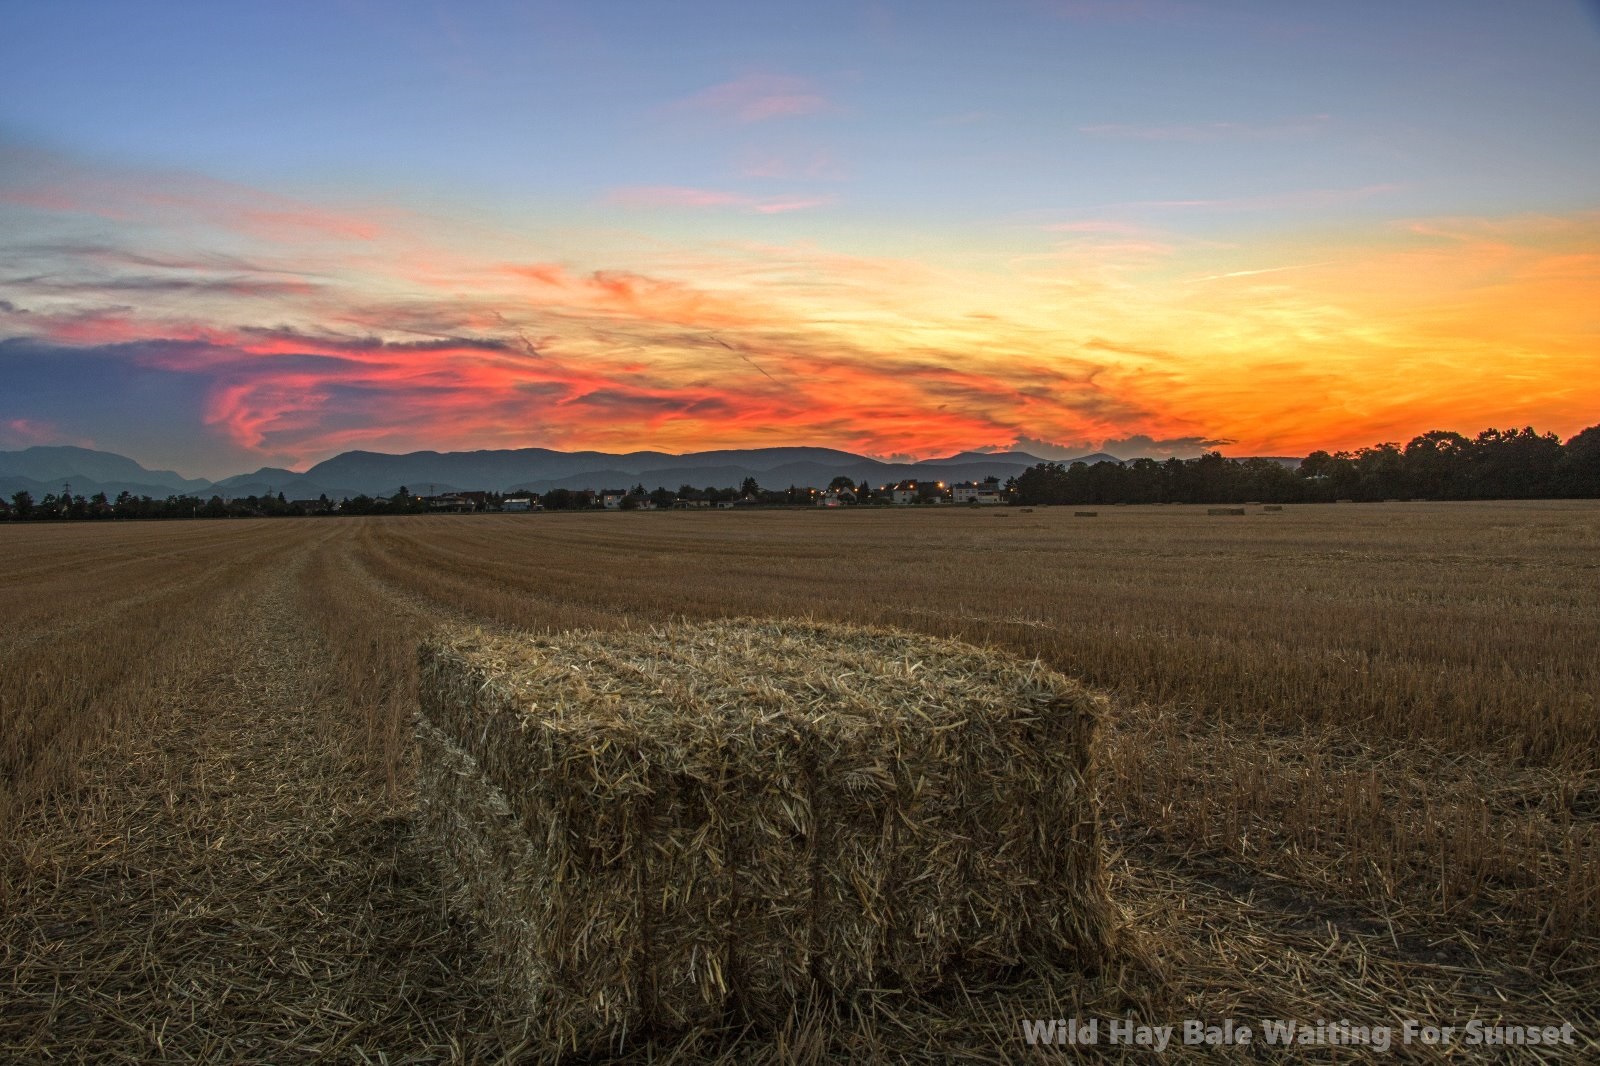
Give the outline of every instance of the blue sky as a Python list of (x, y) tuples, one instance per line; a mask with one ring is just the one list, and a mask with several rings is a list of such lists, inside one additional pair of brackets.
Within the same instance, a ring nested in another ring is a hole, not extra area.
[[(1159, 0), (1023, 0), (993, 3), (617, 4), (225, 3), (14, 3), (0, 48), (0, 267), (0, 300), (33, 313), (0, 318), (0, 335), (82, 345), (97, 338), (45, 325), (41, 310), (79, 322), (127, 305), (127, 285), (94, 295), (89, 284), (137, 275), (85, 246), (201, 260), (266, 260), (272, 274), (315, 274), (359, 304), (467, 291), (470, 263), (556, 262), (575, 277), (618, 271), (764, 306), (761, 348), (819, 324), (901, 321), (898, 338), (846, 336), (848, 345), (902, 344), (925, 308), (993, 287), (1110, 285), (1137, 314), (1124, 348), (1149, 347), (1140, 315), (1167, 345), (1186, 327), (1167, 319), (1189, 280), (1338, 262), (1347, 268), (1316, 291), (1334, 318), (1378, 313), (1348, 291), (1356, 253), (1376, 255), (1440, 228), (1539, 252), (1567, 262), (1587, 245), (1600, 172), (1600, 16), (1577, 2), (1290, 5)], [(1072, 404), (1030, 426), (1004, 418), (907, 427), (893, 439), (789, 419), (817, 442), (901, 450), (999, 443), (1006, 432), (1086, 443), (1131, 434), (1240, 439), (1215, 413), (1220, 398), (1169, 404), (1145, 397), (1090, 416)], [(107, 333), (100, 341), (192, 340), (198, 332), (279, 327), (345, 336), (334, 301), (257, 288), (246, 302), (173, 303), (145, 284), (144, 331)], [(163, 460), (311, 462), (335, 442), (355, 441), (341, 412), (338, 435), (316, 435), (311, 411), (275, 436), (233, 435), (193, 399), (224, 387), (193, 368), (166, 416), (189, 427)], [(636, 376), (652, 394), (691, 383), (682, 349), (643, 369), (623, 370), (588, 320), (566, 339), (574, 365)], [(997, 316), (996, 348), (1013, 349), (1020, 397), (1040, 366), (1017, 338), (1049, 330), (1084, 346), (1071, 318), (1023, 322), (998, 294), (966, 312)], [(307, 214), (366, 219), (307, 243), (237, 221)], [(901, 265), (830, 305), (830, 257)], [(572, 311), (503, 293), (492, 311), (525, 331)], [(0, 424), (60, 425), (63, 440), (95, 437), (61, 410), (0, 410)], [(636, 424), (636, 446), (687, 445), (707, 427)], [(1352, 433), (1404, 433), (1412, 422), (1366, 404)], [(1208, 342), (1193, 363), (1247, 368), (1262, 355)], [(1564, 321), (1553, 367), (1567, 368), (1594, 325)], [(1564, 426), (1576, 401), (1540, 394), (1527, 411)], [(611, 440), (561, 421), (528, 444)], [(382, 263), (451, 262), (449, 280)], [(375, 424), (367, 444), (427, 444)], [(867, 290), (912, 286), (892, 309)], [(1427, 295), (1429, 309), (1469, 299), (1463, 290)], [(1460, 418), (1478, 417), (1475, 386), (1461, 393)], [(902, 380), (893, 352), (874, 349), (874, 359)], [(467, 340), (509, 337), (480, 324)], [(1539, 218), (1567, 222), (1559, 241)], [(1282, 433), (1260, 446), (1304, 444)], [(1457, 359), (1464, 381), (1482, 373)]]

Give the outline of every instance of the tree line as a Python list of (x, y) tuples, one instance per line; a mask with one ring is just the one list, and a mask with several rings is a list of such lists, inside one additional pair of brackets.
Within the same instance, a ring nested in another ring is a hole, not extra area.
[[(1600, 428), (1597, 424), (1563, 442), (1554, 434), (1524, 429), (1486, 429), (1473, 438), (1449, 431), (1424, 432), (1403, 446), (1389, 441), (1354, 451), (1314, 451), (1294, 467), (1266, 458), (1230, 459), (1214, 451), (1192, 459), (1137, 459), (1127, 463), (1041, 463), (1008, 481), (1011, 500), (1023, 504), (1093, 504), (1377, 501), (1420, 498), (1444, 500), (1600, 497)], [(434, 505), (403, 487), (393, 495), (290, 501), (282, 493), (226, 500), (219, 496), (172, 495), (162, 500), (123, 492), (113, 500), (104, 495), (47, 494), (36, 502), (29, 492), (17, 492), (0, 509), (11, 520), (204, 518), (427, 513)], [(623, 508), (667, 507), (682, 499), (715, 503), (737, 499), (770, 506), (806, 505), (818, 496), (814, 488), (764, 489), (749, 477), (741, 486), (647, 490), (638, 484), (623, 497)], [(559, 488), (534, 497), (545, 510), (586, 510), (598, 505), (594, 491)], [(827, 487), (852, 492), (860, 502), (877, 502), (881, 495), (841, 474)], [(506, 497), (500, 493), (474, 493), (485, 509), (500, 509)]]
[(1525, 429), (1487, 429), (1472, 438), (1450, 431), (1425, 432), (1403, 446), (1389, 441), (1354, 451), (1314, 451), (1293, 468), (1268, 458), (1229, 459), (1214, 451), (1193, 459), (1137, 459), (1125, 464), (1044, 463), (1029, 469), (1010, 483), (1020, 504), (1210, 503), (1372, 501), (1419, 498), (1445, 500), (1600, 497), (1600, 425), (1582, 431), (1563, 444), (1556, 435)]

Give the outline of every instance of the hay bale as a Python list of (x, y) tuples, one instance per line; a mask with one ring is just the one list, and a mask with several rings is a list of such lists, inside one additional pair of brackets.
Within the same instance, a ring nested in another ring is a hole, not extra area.
[(1245, 508), (1241, 507), (1212, 507), (1207, 509), (1207, 514), (1213, 516), (1241, 516), (1246, 514)]
[(732, 621), (670, 627), (653, 633), (585, 633), (519, 640), (464, 632), (424, 647), (421, 658), (419, 829), (439, 857), (449, 890), (482, 932), (491, 975), (548, 1047), (591, 1051), (618, 1046), (627, 1034), (661, 1034), (736, 1020), (775, 1026), (813, 997), (893, 986), (919, 993), (958, 975), (980, 977), (1037, 959), (1092, 972), (1111, 952), (1112, 929), (1091, 773), (1092, 741), (1106, 700), (1046, 668), (953, 642), (890, 630), (782, 621)]
[(1271, 504), (1263, 506), (1263, 511), (1268, 512), (1282, 512), (1284, 509), (1283, 505)]
[(1098, 517), (1098, 511), (1074, 511), (1074, 517)]

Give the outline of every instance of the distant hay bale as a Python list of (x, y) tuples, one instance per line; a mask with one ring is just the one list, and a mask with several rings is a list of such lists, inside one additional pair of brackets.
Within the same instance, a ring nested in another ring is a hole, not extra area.
[(494, 982), (549, 1048), (595, 1052), (627, 1039), (731, 1022), (776, 1026), (811, 997), (886, 988), (923, 992), (955, 976), (982, 976), (1037, 959), (1092, 972), (1109, 958), (1113, 936), (1092, 778), (1093, 739), (1106, 699), (1046, 668), (959, 643), (899, 631), (804, 622), (747, 620), (672, 626), (653, 633), (581, 633), (521, 640), (465, 632), (426, 645), (421, 656), (419, 834), (438, 858), (451, 896), (476, 921)]
[(1264, 505), (1263, 510), (1266, 512), (1282, 512), (1284, 509), (1283, 505), (1273, 504)]
[(1074, 517), (1098, 517), (1098, 511), (1074, 511)]
[(1207, 509), (1207, 514), (1213, 516), (1241, 516), (1246, 514), (1245, 508), (1241, 507), (1212, 507)]

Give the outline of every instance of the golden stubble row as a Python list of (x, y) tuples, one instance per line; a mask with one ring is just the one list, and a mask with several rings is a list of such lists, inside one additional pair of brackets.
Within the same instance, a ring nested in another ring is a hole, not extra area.
[(525, 515), (0, 527), (16, 578), (0, 591), (0, 758), (6, 789), (0, 808), (14, 814), (68, 784), (81, 754), (160, 711), (170, 693), (228, 624), (217, 605), (261, 570), (296, 558), (295, 603), (332, 657), (331, 694), (356, 727), (343, 734), (376, 787), (403, 798), (415, 766), (408, 721), (415, 704), (415, 645), (442, 622), (545, 632), (577, 627), (628, 628), (679, 618), (782, 616), (895, 625), (997, 645), (1114, 691), (1127, 712), (1109, 731), (1102, 759), (1104, 809), (1116, 836), (1131, 848), (1198, 850), (1380, 911), (1444, 925), (1477, 920), (1532, 953), (1566, 958), (1595, 948), (1600, 855), (1599, 692), (1600, 509), (1588, 503), (1330, 505), (1224, 517), (1182, 507), (1105, 508), (1092, 520), (1062, 510), (922, 509), (896, 511)]

